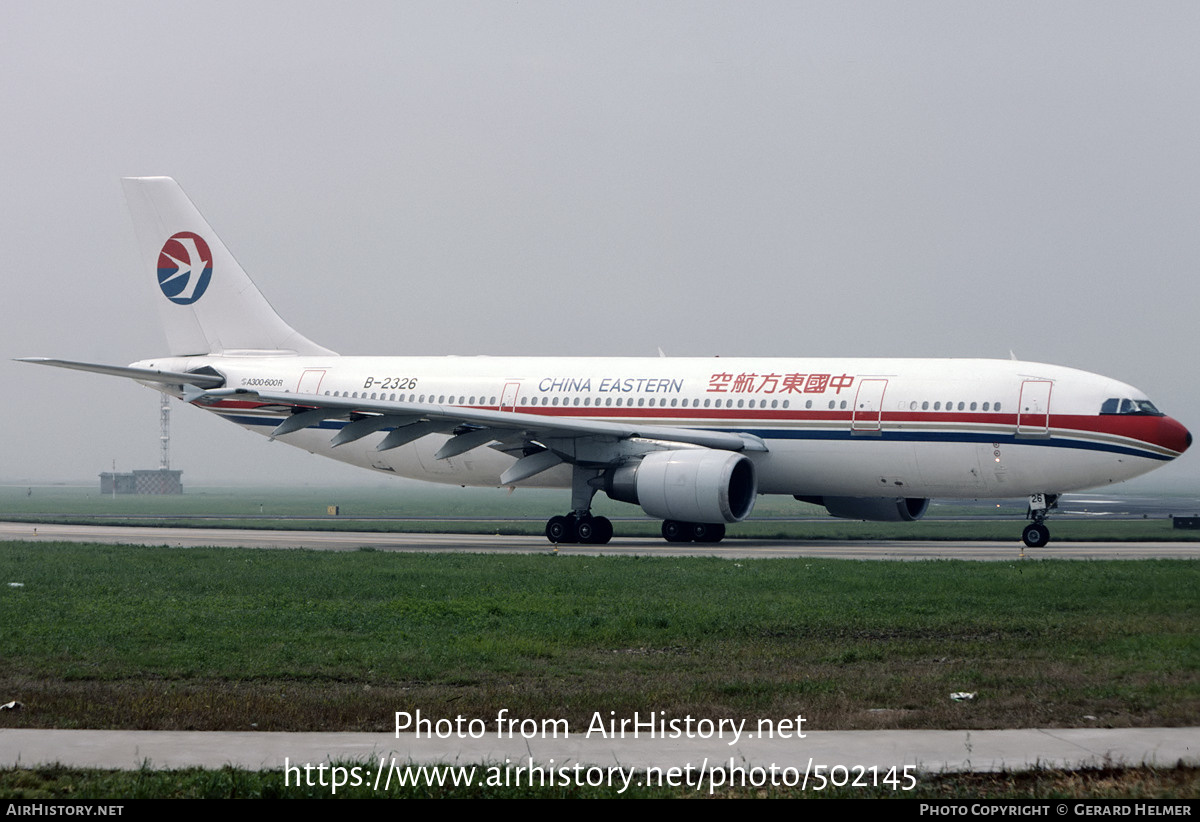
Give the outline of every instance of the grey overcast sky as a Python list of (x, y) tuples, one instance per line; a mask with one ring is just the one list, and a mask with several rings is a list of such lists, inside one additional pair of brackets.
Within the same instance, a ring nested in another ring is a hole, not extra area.
[[(341, 353), (654, 355), (659, 346), (671, 355), (1017, 356), (1100, 372), (1135, 384), (1192, 429), (1200, 429), (1196, 384), (1200, 284), (1200, 4), (1193, 2), (323, 2), (0, 2), (0, 257), (5, 285), (0, 335), (3, 429), (0, 482), (94, 481), (98, 471), (158, 466), (157, 394), (127, 381), (11, 363), (11, 356), (52, 356), (123, 364), (164, 351), (117, 178), (166, 174), (178, 180), (283, 316), (309, 337)], [(375, 482), (375, 476), (272, 443), (175, 402), (173, 464), (190, 484), (232, 481)], [(1191, 453), (1157, 475), (1195, 486), (1200, 459)]]

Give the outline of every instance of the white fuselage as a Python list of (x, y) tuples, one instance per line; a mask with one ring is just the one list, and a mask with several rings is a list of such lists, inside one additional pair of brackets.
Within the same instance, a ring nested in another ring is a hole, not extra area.
[[(1057, 493), (1117, 483), (1158, 467), (1187, 448), (1187, 430), (1162, 415), (1100, 413), (1106, 400), (1146, 400), (1142, 392), (1116, 380), (1066, 367), (1007, 360), (942, 359), (580, 358), (263, 356), (174, 357), (144, 361), (136, 366), (182, 372), (211, 367), (232, 388), (518, 412), (564, 419), (599, 420), (735, 432), (760, 438), (766, 449), (745, 454), (755, 463), (759, 493), (807, 496), (888, 497), (980, 497)], [(279, 437), (283, 442), (353, 464), (421, 480), (495, 487), (517, 457), (492, 447), (478, 447), (450, 458), (433, 458), (449, 434), (432, 434), (392, 450), (376, 451), (384, 431), (334, 448), (329, 441), (347, 421), (332, 419)], [(233, 397), (205, 402), (205, 408), (267, 436), (289, 413), (286, 408)], [(570, 487), (571, 467), (563, 464), (518, 484), (532, 486)]]

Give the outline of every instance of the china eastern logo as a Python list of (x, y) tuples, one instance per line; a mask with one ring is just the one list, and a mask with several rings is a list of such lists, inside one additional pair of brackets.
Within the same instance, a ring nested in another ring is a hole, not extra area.
[(160, 289), (169, 300), (176, 304), (187, 305), (194, 303), (203, 295), (209, 284), (213, 269), (212, 256), (209, 246), (203, 238), (193, 232), (179, 232), (170, 237), (162, 248), (158, 259), (157, 274)]

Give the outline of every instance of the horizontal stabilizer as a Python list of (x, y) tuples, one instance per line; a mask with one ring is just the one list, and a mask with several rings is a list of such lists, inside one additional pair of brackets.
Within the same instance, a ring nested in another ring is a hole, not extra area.
[(218, 388), (225, 383), (223, 378), (209, 374), (163, 371), (164, 370), (97, 364), (48, 358), (17, 358), (17, 361), (129, 378), (142, 381), (166, 384), (192, 385), (202, 388)]

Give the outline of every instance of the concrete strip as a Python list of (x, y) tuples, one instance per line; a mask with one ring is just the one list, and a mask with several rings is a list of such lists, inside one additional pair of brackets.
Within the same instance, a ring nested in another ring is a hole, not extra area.
[(946, 540), (890, 540), (809, 541), (728, 539), (718, 545), (671, 544), (657, 538), (617, 538), (605, 546), (563, 545), (555, 549), (544, 537), (376, 532), (304, 531), (204, 528), (171, 528), (0, 522), (0, 540), (35, 540), (147, 545), (185, 548), (207, 546), (350, 551), (367, 547), (382, 551), (453, 552), (583, 555), (708, 556), (735, 558), (819, 557), (847, 559), (901, 560), (955, 559), (989, 561), (1017, 561), (1023, 559), (1099, 559), (1200, 558), (1200, 542), (1053, 542), (1041, 549), (1025, 549), (1015, 537), (1011, 542)]
[(667, 767), (775, 766), (805, 769), (811, 757), (815, 765), (879, 768), (914, 766), (926, 773), (1096, 767), (1114, 765), (1200, 765), (1200, 728), (1179, 728), (977, 730), (973, 731), (808, 731), (805, 739), (743, 739), (731, 745), (727, 739), (603, 739), (578, 733), (567, 739), (497, 739), (493, 731), (479, 739), (417, 739), (411, 734), (223, 732), (0, 729), (0, 765), (28, 767), (45, 764), (108, 769), (219, 767), (230, 765), (253, 770), (282, 769), (286, 759), (291, 765), (353, 760), (378, 766), (381, 757), (399, 764), (528, 764), (530, 757), (540, 765), (618, 765), (640, 769), (650, 766)]

